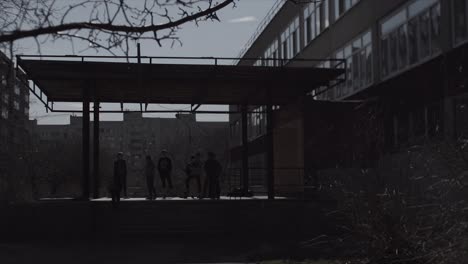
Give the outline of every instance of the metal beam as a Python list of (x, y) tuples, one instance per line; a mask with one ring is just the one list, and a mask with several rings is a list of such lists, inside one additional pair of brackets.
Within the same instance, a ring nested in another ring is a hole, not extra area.
[(99, 198), (100, 178), (100, 152), (99, 154), (100, 146), (100, 123), (99, 110), (100, 104), (95, 98), (94, 105), (94, 117), (93, 126), (94, 124), (93, 131), (93, 170), (93, 178), (94, 182), (93, 187), (94, 185), (93, 192), (93, 198), (95, 199)]
[[(201, 104), (197, 104), (194, 109), (193, 107), (191, 111), (193, 112), (197, 111), (197, 108), (198, 110), (200, 106), (201, 108)], [(193, 104), (190, 106), (192, 107), (195, 105)]]
[(90, 150), (90, 114), (89, 110), (90, 102), (90, 98), (89, 91), (91, 87), (87, 86), (83, 88), (82, 97), (83, 95), (83, 107), (82, 130), (82, 199), (89, 200), (89, 196), (90, 192), (89, 189), (90, 167), (90, 162), (89, 158)]
[(242, 188), (245, 196), (246, 195), (247, 195), (249, 187), (249, 166), (248, 161), (249, 163), (248, 136), (248, 118), (247, 107), (248, 106), (245, 105), (241, 106), (241, 108), (242, 116), (241, 114), (242, 130), (242, 174), (241, 172), (242, 178), (241, 180), (242, 184)]
[(274, 129), (273, 106), (271, 102), (271, 90), (267, 88), (267, 97), (269, 102), (266, 107), (267, 107), (267, 116), (266, 120), (267, 130), (266, 138), (267, 152), (267, 181), (268, 199), (272, 200), (275, 198), (274, 167), (274, 138), (273, 131)]
[[(182, 110), (149, 110), (147, 111), (143, 111), (143, 113), (185, 113), (190, 114), (188, 113), (193, 113), (192, 111)], [(238, 114), (242, 112), (238, 111), (198, 111), (195, 113), (200, 114)], [(131, 113), (133, 112), (138, 113), (142, 112), (139, 110), (101, 110), (100, 113)], [(58, 110), (54, 110), (51, 112), (64, 113), (68, 113), (72, 114), (75, 113), (83, 113), (83, 111), (71, 110), (64, 110), (56, 109)], [(265, 112), (261, 112), (247, 111), (247, 113), (267, 113)], [(94, 112), (94, 110), (93, 110), (89, 112)]]

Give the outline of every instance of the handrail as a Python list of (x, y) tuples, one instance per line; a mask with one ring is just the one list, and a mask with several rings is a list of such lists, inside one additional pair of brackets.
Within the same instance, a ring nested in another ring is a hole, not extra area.
[[(36, 58), (39, 60), (50, 58), (74, 58), (79, 59), (83, 62), (87, 62), (85, 58), (92, 59), (143, 59), (148, 60), (149, 63), (154, 63), (152, 59), (175, 60), (213, 60), (216, 66), (218, 61), (228, 60), (251, 61), (255, 61), (259, 60), (264, 61), (278, 61), (283, 62), (282, 64), (283, 66), (286, 59), (280, 58), (250, 58), (228, 57), (213, 57), (199, 56), (201, 57), (193, 56), (117, 56), (95, 55), (39, 55), (37, 54), (33, 55), (24, 54), (16, 56), (19, 61), (25, 58)], [(340, 64), (345, 64), (345, 59), (329, 58), (324, 59), (312, 58), (305, 59), (301, 58), (296, 58), (294, 59), (288, 59), (287, 62), (327, 62), (325, 61), (334, 62), (338, 62), (337, 66)]]
[(253, 43), (263, 31), (286, 2), (286, 0), (277, 0), (269, 11), (259, 24), (253, 34), (246, 43), (241, 50), (238, 55), (239, 58), (242, 58)]

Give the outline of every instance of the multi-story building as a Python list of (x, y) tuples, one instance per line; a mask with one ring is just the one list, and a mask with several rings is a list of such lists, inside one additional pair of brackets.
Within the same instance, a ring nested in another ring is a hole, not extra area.
[[(136, 195), (143, 196), (146, 192), (146, 181), (144, 172), (146, 155), (151, 155), (156, 163), (162, 149), (168, 150), (174, 160), (174, 174), (173, 178), (181, 195), (183, 190), (185, 177), (184, 169), (191, 156), (198, 152), (204, 154), (208, 151), (215, 152), (223, 164), (227, 154), (228, 126), (227, 122), (201, 122), (195, 120), (195, 115), (187, 114), (178, 114), (178, 118), (163, 118), (143, 117), (141, 113), (124, 113), (124, 121), (100, 121), (100, 183), (102, 194), (106, 191), (107, 182), (112, 175), (114, 161), (118, 152), (123, 152), (127, 165), (128, 174), (127, 178), (130, 195)], [(82, 118), (78, 116), (70, 116), (70, 124), (64, 125), (34, 125), (37, 140), (36, 145), (39, 160), (38, 187), (41, 191), (41, 195), (78, 195), (80, 191), (81, 171), (81, 148)], [(63, 186), (55, 186), (61, 182)]]
[[(308, 105), (317, 105), (318, 100), (331, 102), (313, 110), (314, 114), (299, 111), (295, 119), (297, 123), (286, 122), (289, 131), (283, 139), (288, 140), (302, 137), (303, 141), (297, 140), (285, 144), (282, 140), (281, 123), (275, 128), (275, 147), (280, 149), (275, 155), (292, 144), (301, 149), (303, 145), (307, 149), (293, 160), (284, 163), (306, 168), (308, 164), (319, 164), (313, 159), (319, 159), (320, 153), (313, 157), (307, 155), (309, 131), (317, 119), (328, 114), (332, 102), (349, 102), (379, 100), (381, 109), (380, 121), (383, 128), (382, 137), (384, 151), (405, 146), (422, 138), (440, 137), (455, 138), (466, 134), (466, 101), (465, 97), (467, 80), (468, 22), (468, 0), (396, 0), (392, 1), (350, 0), (295, 1), (279, 0), (272, 9), (241, 53), (239, 58), (258, 58), (258, 61), (240, 60), (238, 65), (271, 66), (281, 66), (288, 67), (305, 63), (295, 59), (344, 59), (347, 65), (337, 66), (331, 61), (320, 61), (308, 64), (312, 67), (346, 67), (345, 81), (331, 87), (322, 87), (310, 94)], [(260, 143), (265, 131), (264, 114), (253, 113), (248, 117), (250, 165), (264, 163), (266, 148)], [(230, 115), (230, 123), (233, 136), (231, 143), (231, 152), (239, 154), (241, 115)], [(233, 155), (232, 166), (239, 167), (241, 155)], [(289, 111), (289, 106), (275, 110), (277, 115)], [(282, 164), (281, 157), (275, 157), (276, 162)], [(337, 115), (345, 115), (350, 108)], [(333, 167), (340, 164), (326, 164)], [(337, 163), (342, 159), (335, 157)], [(261, 110), (260, 106), (252, 108)], [(343, 103), (338, 106), (345, 108)]]
[[(29, 117), (29, 90), (27, 84), (27, 80), (23, 74), (15, 70), (13, 63), (7, 56), (0, 52), (0, 185), (1, 193), (5, 194), (12, 193), (4, 190), (12, 190), (14, 181), (15, 183), (21, 182), (25, 179), (19, 179), (28, 176), (24, 164), (28, 159), (29, 135), (27, 126)], [(15, 176), (16, 181), (10, 179)]]

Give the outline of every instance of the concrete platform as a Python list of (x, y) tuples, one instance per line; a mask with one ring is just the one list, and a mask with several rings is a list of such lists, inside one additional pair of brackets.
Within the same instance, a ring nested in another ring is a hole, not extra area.
[(55, 200), (43, 201), (31, 204), (11, 205), (0, 209), (4, 217), (0, 218), (0, 240), (12, 241), (16, 240), (45, 239), (91, 239), (95, 240), (104, 239), (134, 239), (138, 240), (151, 239), (198, 240), (211, 237), (227, 238), (241, 241), (247, 238), (261, 238), (276, 240), (304, 237), (333, 231), (333, 225), (326, 220), (324, 211), (332, 205), (310, 201), (282, 199), (270, 201), (257, 196), (257, 198), (237, 200), (181, 199), (176, 198), (152, 201), (141, 199), (135, 199), (123, 200), (118, 208), (113, 208), (109, 199), (105, 198), (87, 202)]

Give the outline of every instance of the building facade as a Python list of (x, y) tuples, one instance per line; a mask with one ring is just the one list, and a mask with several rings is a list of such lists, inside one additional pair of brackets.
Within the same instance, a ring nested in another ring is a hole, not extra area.
[(18, 198), (13, 190), (19, 186), (12, 186), (20, 184), (26, 180), (28, 173), (25, 164), (29, 161), (29, 134), (28, 130), (29, 108), (29, 91), (27, 83), (27, 79), (22, 73), (15, 70), (13, 62), (5, 55), (0, 52), (0, 187), (0, 193), (8, 195), (0, 199), (11, 199)]
[[(291, 1), (278, 1), (261, 28), (240, 54), (240, 58), (258, 58), (258, 61), (240, 60), (239, 65), (294, 67), (303, 63), (295, 59), (344, 59), (347, 65), (334, 65), (333, 61), (320, 61), (308, 63), (312, 67), (346, 67), (345, 81), (332, 87), (323, 87), (310, 93), (309, 104), (320, 101), (334, 103), (379, 100), (379, 125), (382, 129), (380, 143), (368, 143), (372, 145), (383, 145), (378, 151), (369, 151), (369, 153), (386, 152), (434, 137), (456, 139), (466, 134), (466, 124), (463, 120), (466, 115), (466, 79), (467, 63), (466, 56), (468, 36), (468, 0), (404, 0), (386, 1), (364, 0), (324, 0), (298, 4)], [(308, 171), (307, 165), (320, 157), (308, 156), (307, 145), (309, 135), (316, 134), (312, 129), (318, 109), (314, 107), (315, 114), (309, 115), (307, 111), (300, 111), (288, 121), (275, 127), (276, 147), (280, 152), (283, 145), (281, 125), (289, 127), (289, 133), (283, 138), (287, 141), (303, 132), (305, 151), (302, 157), (298, 154), (296, 165)], [(265, 134), (265, 115), (253, 113), (248, 117), (249, 139), (250, 163), (255, 160), (265, 160), (265, 147), (256, 140)], [(234, 153), (239, 146), (241, 115), (230, 115), (230, 122), (232, 134), (231, 148)], [(275, 111), (278, 116), (289, 109), (282, 106)], [(326, 166), (351, 166), (349, 162), (345, 165), (340, 161)], [(233, 155), (232, 166), (237, 167), (240, 159)], [(324, 116), (331, 110), (328, 105), (321, 108)], [(262, 106), (254, 106), (254, 110), (261, 112)], [(274, 158), (281, 164), (282, 158)]]
[[(228, 134), (228, 124), (224, 122), (198, 122), (193, 114), (178, 114), (178, 118), (161, 118), (143, 117), (141, 113), (124, 113), (124, 121), (100, 121), (100, 169), (99, 182), (101, 195), (105, 195), (110, 178), (113, 172), (113, 163), (117, 153), (122, 152), (127, 163), (128, 174), (127, 179), (129, 195), (142, 197), (146, 194), (145, 161), (146, 155), (151, 155), (156, 163), (163, 148), (169, 151), (174, 163), (173, 179), (176, 185), (177, 193), (182, 194), (185, 187), (185, 165), (196, 152), (201, 152), (206, 159), (206, 152), (211, 151), (215, 153), (223, 165), (226, 159)], [(81, 180), (81, 150), (82, 118), (77, 116), (71, 116), (69, 125), (34, 125), (38, 158), (38, 169), (41, 173), (37, 175), (37, 187), (41, 190), (39, 196), (50, 196), (79, 195)], [(158, 191), (161, 187), (157, 178), (156, 183)], [(45, 153), (51, 153), (45, 157)]]

